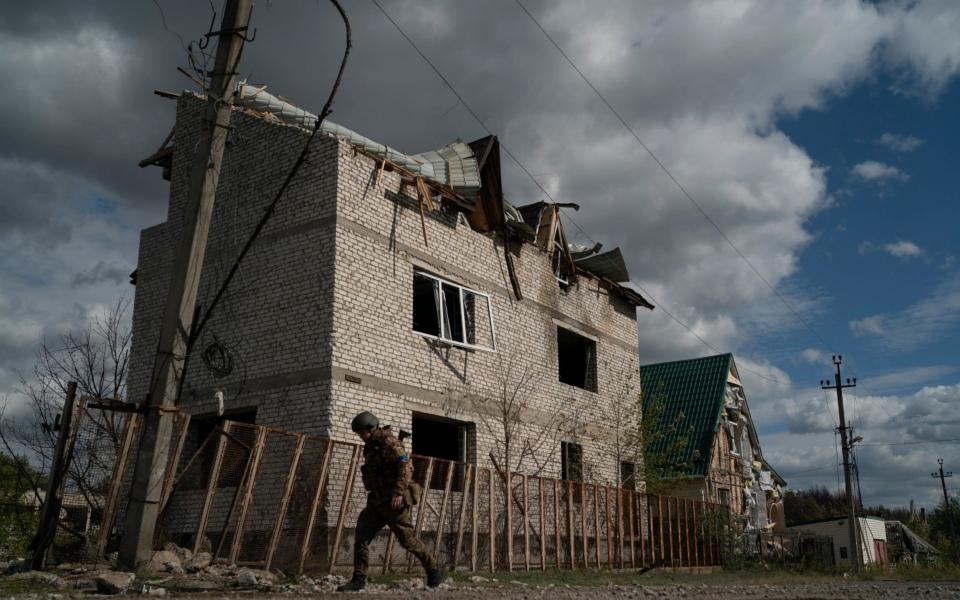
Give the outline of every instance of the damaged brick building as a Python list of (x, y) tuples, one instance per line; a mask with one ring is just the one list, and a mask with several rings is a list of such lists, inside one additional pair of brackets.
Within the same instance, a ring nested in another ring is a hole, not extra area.
[[(654, 307), (624, 283), (630, 280), (618, 249), (581, 248), (567, 242), (558, 205), (540, 202), (516, 207), (503, 198), (498, 140), (491, 137), (410, 156), (331, 123), (325, 123), (303, 166), (250, 251), (198, 341), (183, 380), (179, 409), (193, 416), (185, 453), (225, 418), (353, 442), (349, 422), (356, 412), (369, 409), (394, 428), (410, 433), (414, 453), (485, 465), (501, 444), (496, 428), (480, 424), (494, 422), (506, 395), (521, 393), (526, 402), (515, 416), (529, 432), (548, 424), (557, 431), (555, 442), (530, 450), (526, 467), (569, 480), (584, 477), (584, 457), (603, 455), (611, 433), (597, 421), (597, 411), (622, 396), (623, 381), (638, 380), (636, 307)], [(259, 88), (243, 85), (224, 158), (198, 296), (201, 307), (209, 303), (312, 129), (315, 117)], [(179, 232), (204, 100), (188, 92), (178, 97), (176, 125), (168, 144), (146, 162), (162, 166), (171, 186), (167, 221), (142, 231), (137, 271), (129, 390), (131, 399), (142, 399), (147, 393), (174, 248)], [(593, 477), (616, 483), (623, 466), (610, 459), (594, 464)]]

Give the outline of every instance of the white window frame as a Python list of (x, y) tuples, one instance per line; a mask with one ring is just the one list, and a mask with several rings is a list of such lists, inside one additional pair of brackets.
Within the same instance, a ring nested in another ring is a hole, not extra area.
[[(447, 280), (420, 269), (414, 269), (414, 277), (421, 276), (434, 280), (439, 287), (439, 303), (437, 316), (440, 329), (440, 336), (413, 330), (416, 335), (450, 345), (477, 351), (490, 352), (497, 352), (495, 325), (492, 312), (492, 303), (490, 294), (478, 291)], [(489, 318), (492, 347), (466, 343), (467, 324), (465, 316), (466, 311), (464, 302), (466, 292), (486, 299), (487, 309), (487, 317)], [(450, 333), (447, 329), (447, 324), (443, 316), (446, 311), (446, 296), (443, 292), (443, 286), (456, 289), (458, 294), (463, 339), (459, 341), (452, 338)]]

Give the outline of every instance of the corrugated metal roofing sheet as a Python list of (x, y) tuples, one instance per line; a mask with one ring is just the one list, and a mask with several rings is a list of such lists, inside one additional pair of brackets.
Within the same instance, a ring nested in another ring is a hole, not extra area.
[(589, 272), (618, 283), (629, 281), (630, 277), (621, 252), (618, 246), (610, 251), (589, 256), (576, 260), (577, 266)]
[(665, 429), (670, 428), (679, 414), (683, 414), (681, 425), (672, 429), (672, 434), (659, 441), (654, 450), (662, 450), (671, 446), (682, 436), (687, 436), (687, 442), (677, 460), (689, 466), (681, 474), (691, 476), (706, 476), (710, 462), (712, 446), (724, 401), (727, 378), (733, 358), (730, 353), (708, 357), (640, 366), (640, 377), (645, 407), (654, 396), (662, 395), (664, 406), (661, 423)]

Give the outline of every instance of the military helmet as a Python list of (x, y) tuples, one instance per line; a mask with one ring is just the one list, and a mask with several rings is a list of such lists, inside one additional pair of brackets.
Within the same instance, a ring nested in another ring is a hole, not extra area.
[(355, 416), (352, 421), (351, 426), (353, 432), (358, 433), (364, 430), (373, 430), (379, 427), (379, 420), (374, 414), (368, 411), (363, 411)]

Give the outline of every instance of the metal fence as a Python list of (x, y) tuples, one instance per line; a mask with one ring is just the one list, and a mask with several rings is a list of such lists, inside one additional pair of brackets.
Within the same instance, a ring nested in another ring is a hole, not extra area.
[[(492, 468), (414, 455), (415, 479), (424, 486), (424, 495), (412, 514), (416, 532), (443, 565), (463, 570), (480, 571), (501, 569), (691, 567), (722, 564), (730, 520), (726, 508), (692, 499), (653, 495), (596, 483), (562, 480), (516, 473), (504, 474)], [(174, 467), (164, 493), (156, 543), (158, 548), (169, 542), (241, 565), (283, 569), (288, 572), (327, 572), (351, 565), (355, 520), (365, 504), (365, 494), (359, 479), (362, 445), (283, 431), (256, 425), (227, 421), (200, 443), (189, 459)], [(415, 565), (387, 528), (370, 545), (371, 566), (384, 572), (411, 571)]]

